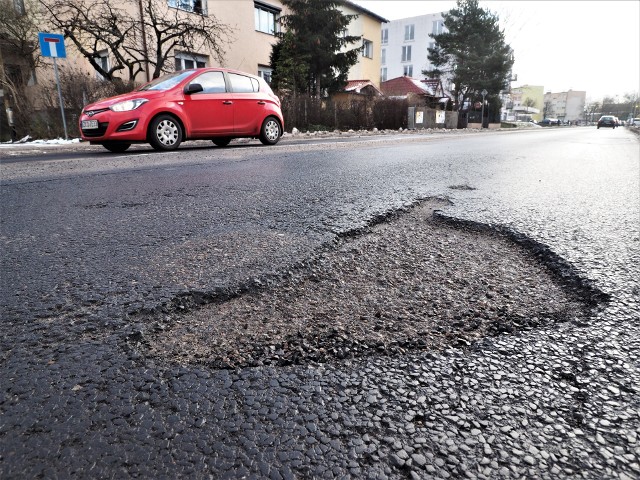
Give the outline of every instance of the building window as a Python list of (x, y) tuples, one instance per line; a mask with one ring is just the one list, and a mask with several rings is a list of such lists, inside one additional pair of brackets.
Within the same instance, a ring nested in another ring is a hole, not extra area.
[(411, 61), (411, 46), (402, 46), (402, 54), (401, 61), (403, 62), (407, 62)]
[(386, 64), (386, 49), (384, 48), (382, 49), (381, 50), (381, 64)]
[(206, 1), (198, 0), (168, 0), (168, 6), (189, 12), (190, 12), (202, 15), (206, 15)]
[(16, 65), (5, 64), (4, 66), (6, 79), (7, 79), (9, 83), (18, 86), (23, 86), (25, 83), (25, 79), (22, 66)]
[(206, 67), (207, 58), (203, 56), (185, 53), (175, 53), (175, 70), (178, 71), (189, 69), (198, 68), (202, 68)]
[[(110, 67), (109, 66), (109, 59), (107, 50), (104, 50), (97, 53), (97, 55), (94, 59), (97, 64), (98, 64), (103, 71), (108, 72)], [(101, 74), (96, 71), (96, 76), (98, 80), (106, 80)]]
[(373, 58), (373, 42), (369, 41), (370, 40), (363, 39), (362, 52), (363, 57), (372, 58)]
[(404, 40), (407, 41), (413, 41), (414, 39), (414, 34), (415, 28), (414, 24), (410, 24), (412, 25), (405, 25), (405, 33)]
[(388, 42), (388, 29), (382, 29), (381, 34), (381, 43), (383, 44), (387, 44)]
[(383, 82), (387, 81), (387, 67), (383, 67), (382, 69), (381, 67), (381, 82)]
[(433, 35), (437, 35), (443, 33), (444, 29), (444, 22), (443, 20), (439, 20), (437, 21), (433, 21), (432, 23), (433, 27), (432, 32)]
[(413, 75), (413, 66), (411, 65), (404, 65), (403, 68), (403, 75), (410, 77), (414, 76)]
[(278, 25), (278, 21), (280, 10), (255, 1), (254, 6), (255, 30), (272, 35), (275, 35), (279, 30)]
[(271, 82), (273, 70), (272, 68), (260, 65), (258, 67), (258, 76), (264, 79), (267, 84), (270, 84)]

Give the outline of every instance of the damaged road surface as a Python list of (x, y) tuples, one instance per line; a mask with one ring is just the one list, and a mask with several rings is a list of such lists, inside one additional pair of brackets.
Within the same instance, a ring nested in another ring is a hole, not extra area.
[(487, 336), (566, 321), (584, 322), (591, 310), (604, 295), (586, 287), (578, 288), (575, 279), (561, 279), (552, 271), (563, 267), (538, 249), (521, 247), (503, 234), (450, 225), (433, 217), (434, 209), (444, 207), (448, 203), (441, 200), (429, 200), (353, 236), (346, 236), (313, 260), (287, 274), (280, 282), (200, 308), (189, 314), (165, 317), (163, 322), (154, 324), (154, 316), (146, 318), (143, 324), (156, 327), (150, 341), (150, 353), (171, 362), (206, 365), (217, 368), (296, 364), (366, 356), (402, 354), (416, 350), (440, 350), (452, 346), (464, 347)]
[(631, 479), (640, 477), (640, 231), (640, 173), (637, 138), (626, 130), (563, 129), (509, 132), (385, 135), (347, 142), (286, 142), (268, 150), (242, 144), (223, 149), (199, 144), (168, 155), (140, 149), (112, 156), (86, 147), (86, 155), (23, 157), (17, 162), (0, 160), (0, 270), (0, 477), (5, 478), (129, 478), (544, 478)]

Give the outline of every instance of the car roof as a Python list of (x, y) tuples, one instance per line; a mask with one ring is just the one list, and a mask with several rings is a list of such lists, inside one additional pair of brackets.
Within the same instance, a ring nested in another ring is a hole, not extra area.
[(255, 78), (260, 79), (261, 77), (251, 73), (243, 71), (232, 69), (221, 67), (204, 67), (200, 68), (187, 69), (194, 72), (194, 73), (198, 72), (213, 71), (220, 71), (254, 77)]

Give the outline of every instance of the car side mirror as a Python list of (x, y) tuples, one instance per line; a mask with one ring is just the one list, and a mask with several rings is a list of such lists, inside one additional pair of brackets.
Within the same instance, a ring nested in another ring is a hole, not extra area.
[(187, 85), (184, 89), (184, 94), (189, 95), (201, 92), (204, 90), (201, 84), (197, 83), (192, 83)]

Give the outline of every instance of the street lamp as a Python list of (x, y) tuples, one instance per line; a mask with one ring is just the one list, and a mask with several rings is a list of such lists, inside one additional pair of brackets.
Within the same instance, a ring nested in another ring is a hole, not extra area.
[(488, 91), (485, 89), (484, 89), (480, 92), (483, 98), (482, 103), (481, 123), (481, 128), (484, 128), (484, 114), (485, 96), (487, 95)]

